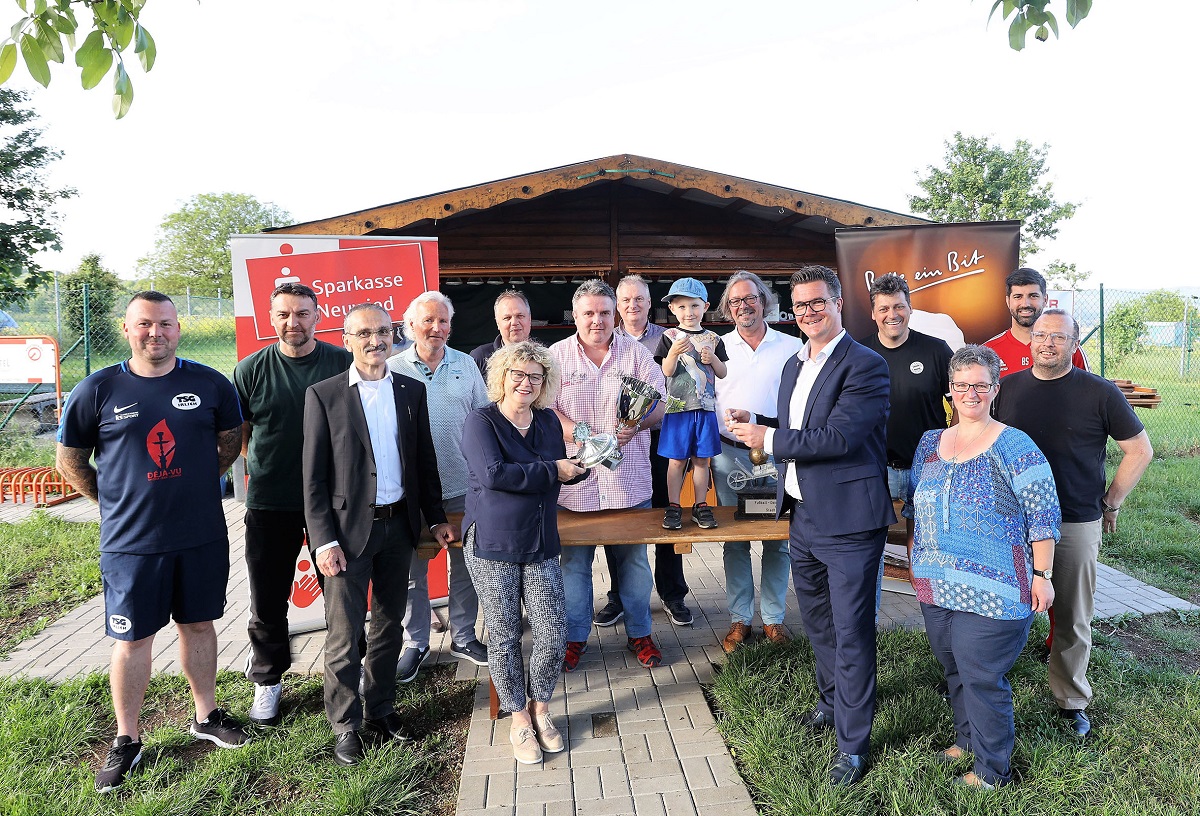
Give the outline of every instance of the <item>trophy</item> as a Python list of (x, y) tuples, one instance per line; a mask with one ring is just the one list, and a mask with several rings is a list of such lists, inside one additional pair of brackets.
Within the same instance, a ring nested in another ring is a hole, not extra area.
[(764, 449), (760, 448), (754, 448), (750, 450), (748, 457), (752, 465), (751, 474), (753, 478), (774, 477), (778, 475), (778, 470), (770, 460)]
[(623, 459), (623, 454), (620, 450), (616, 436), (612, 434), (592, 434), (590, 427), (586, 422), (577, 422), (573, 434), (573, 439), (580, 446), (575, 457), (580, 466), (590, 470), (597, 465), (603, 465), (611, 470), (615, 470)]
[(629, 375), (619, 374), (622, 390), (619, 400), (618, 424), (631, 428), (637, 428), (644, 417), (652, 411), (660, 400), (665, 402), (667, 413), (683, 409), (684, 403), (680, 398), (662, 395), (650, 384)]

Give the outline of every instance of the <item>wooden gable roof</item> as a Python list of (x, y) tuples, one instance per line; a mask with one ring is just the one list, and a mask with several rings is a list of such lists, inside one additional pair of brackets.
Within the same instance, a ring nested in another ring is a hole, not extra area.
[(350, 235), (421, 234), (423, 228), (491, 209), (513, 206), (590, 187), (617, 183), (688, 202), (710, 206), (730, 214), (758, 219), (778, 233), (831, 235), (835, 228), (845, 226), (884, 226), (928, 223), (923, 219), (856, 203), (631, 154), (621, 154), (498, 180), (322, 219), (266, 230), (271, 233)]

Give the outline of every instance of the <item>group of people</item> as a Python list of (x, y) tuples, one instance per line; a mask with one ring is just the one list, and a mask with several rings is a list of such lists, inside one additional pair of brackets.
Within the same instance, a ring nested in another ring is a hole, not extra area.
[[(728, 278), (717, 308), (734, 328), (718, 338), (699, 324), (710, 307), (707, 290), (697, 279), (677, 279), (664, 299), (679, 325), (667, 330), (650, 323), (649, 285), (639, 276), (581, 283), (571, 299), (576, 333), (548, 347), (531, 340), (528, 298), (512, 289), (495, 300), (497, 339), (465, 355), (448, 346), (455, 307), (441, 292), (425, 292), (409, 304), (402, 323), (412, 344), (394, 354), (392, 318), (377, 304), (359, 304), (344, 318), (343, 349), (317, 339), (318, 297), (302, 283), (282, 283), (271, 295), (271, 321), (279, 341), (241, 360), (232, 378), (175, 356), (180, 330), (171, 299), (151, 291), (133, 296), (124, 319), (132, 357), (85, 379), (67, 400), (59, 437), (58, 468), (80, 492), (100, 503), (107, 632), (115, 641), (111, 676), (118, 734), (95, 783), (102, 792), (119, 786), (141, 758), (138, 721), (150, 672), (153, 636), (174, 617), (196, 710), (191, 733), (227, 748), (246, 744), (246, 731), (215, 704), (216, 620), (224, 613), (228, 545), (217, 479), (240, 452), (247, 457), (246, 554), (251, 600), (247, 676), (255, 686), (250, 721), (269, 726), (281, 722), (282, 676), (290, 665), (287, 613), (297, 555), (307, 539), (326, 602), (324, 707), (335, 735), (334, 760), (350, 766), (364, 759), (364, 735), (403, 742), (412, 736), (395, 708), (396, 684), (413, 681), (428, 653), (431, 622), (426, 563), (413, 555), (423, 529), (449, 548), (449, 622), (453, 656), (490, 668), (518, 762), (531, 763), (566, 746), (548, 710), (560, 673), (578, 669), (592, 628), (624, 621), (629, 648), (647, 669), (664, 659), (651, 634), (650, 595), (655, 588), (672, 625), (692, 624), (681, 556), (668, 544), (656, 547), (653, 571), (644, 546), (605, 546), (611, 588), (603, 608), (593, 608), (593, 546), (561, 547), (557, 520), (561, 514), (659, 506), (666, 529), (683, 526), (680, 493), (690, 459), (696, 498), (689, 519), (701, 530), (718, 526), (705, 498), (712, 478), (720, 505), (735, 504), (739, 490), (777, 490), (779, 513), (790, 512), (789, 540), (763, 542), (758, 589), (763, 638), (782, 644), (789, 571), (815, 661), (819, 699), (802, 724), (837, 733), (830, 783), (854, 785), (867, 771), (876, 689), (876, 624), (884, 545), (895, 500), (904, 502), (913, 582), (954, 711), (956, 741), (939, 755), (949, 763), (975, 756), (963, 784), (987, 788), (1008, 783), (1014, 734), (1011, 692), (1004, 678), (1027, 638), (1033, 613), (1054, 607), (1049, 680), (1059, 708), (1080, 736), (1088, 732), (1090, 624), (1098, 542), (1153, 455), (1144, 430), (1115, 386), (1071, 364), (1081, 338), (1071, 316), (1044, 306), (1045, 281), (1033, 270), (1018, 270), (1007, 280), (1012, 328), (988, 345), (959, 348), (910, 328), (911, 297), (903, 277), (885, 274), (871, 285), (872, 315), (879, 331), (856, 342), (842, 327), (841, 282), (826, 266), (805, 266), (788, 283), (801, 341), (766, 325), (778, 299), (759, 276), (742, 270)], [(730, 627), (721, 644), (730, 653), (753, 638), (755, 589), (749, 541), (723, 543)], [(616, 424), (623, 376), (642, 380), (667, 397), (637, 425)], [(614, 434), (624, 456), (618, 468), (584, 467), (578, 460), (579, 424)], [(1106, 439), (1115, 438), (1125, 455), (1107, 488), (1103, 466)], [(773, 457), (778, 479), (753, 478), (755, 448)], [(528, 671), (521, 657), (522, 607), (534, 634)], [(487, 647), (474, 630), (480, 606), (489, 635)], [(447, 522), (447, 512), (463, 512), (461, 528)]]

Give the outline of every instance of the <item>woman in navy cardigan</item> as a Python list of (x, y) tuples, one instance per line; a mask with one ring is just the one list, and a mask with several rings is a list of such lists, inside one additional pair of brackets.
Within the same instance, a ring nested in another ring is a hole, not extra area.
[[(549, 713), (549, 703), (558, 679), (565, 651), (565, 604), (557, 523), (557, 501), (561, 484), (583, 477), (588, 472), (566, 457), (561, 424), (549, 406), (555, 401), (561, 375), (546, 347), (528, 340), (496, 350), (487, 365), (487, 394), (493, 402), (467, 415), (461, 446), (468, 466), (468, 489), (463, 527), (465, 560), (481, 602), (489, 635), (488, 666), (502, 708), (512, 714), (510, 737), (516, 760), (529, 765), (542, 761), (542, 752), (562, 752), (565, 744)], [(534, 638), (527, 684), (521, 653), (522, 602), (527, 612)]]

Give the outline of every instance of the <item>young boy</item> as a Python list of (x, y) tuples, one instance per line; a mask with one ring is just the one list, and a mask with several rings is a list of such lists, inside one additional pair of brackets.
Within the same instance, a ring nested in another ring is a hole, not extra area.
[(664, 299), (679, 324), (678, 328), (668, 329), (661, 338), (655, 356), (667, 378), (667, 395), (682, 401), (682, 408), (671, 410), (662, 419), (658, 453), (669, 460), (667, 479), (669, 504), (664, 513), (663, 529), (680, 529), (682, 525), (681, 492), (688, 460), (692, 460), (696, 501), (691, 514), (692, 522), (705, 529), (718, 527), (712, 510), (705, 501), (710, 486), (710, 459), (722, 451), (716, 415), (715, 379), (726, 376), (728, 357), (722, 341), (712, 332), (701, 328), (701, 321), (709, 306), (706, 287), (694, 278), (683, 278), (675, 281)]

